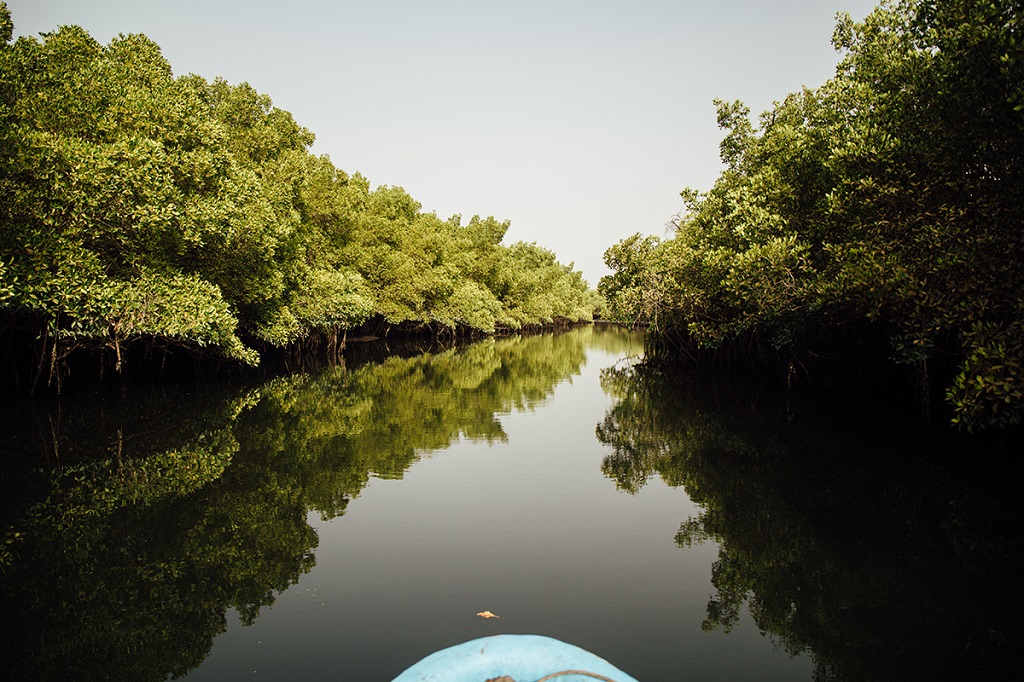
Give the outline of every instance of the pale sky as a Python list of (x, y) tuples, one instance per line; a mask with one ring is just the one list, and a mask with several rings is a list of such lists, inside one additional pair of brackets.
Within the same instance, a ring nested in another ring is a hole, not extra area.
[(601, 259), (605, 249), (635, 231), (665, 236), (665, 225), (682, 206), (678, 191), (687, 186), (708, 190), (720, 170), (714, 98), (744, 100), (755, 115), (802, 86), (816, 87), (832, 76), (839, 57), (830, 44), (836, 11), (846, 11), (859, 21), (877, 4), (876, 0), (719, 0), (543, 1), (437, 0), (325, 1), (303, 0), (7, 0), (17, 35), (34, 35), (67, 24), (79, 24), (104, 45), (119, 33), (143, 33), (159, 44), (177, 76), (190, 73), (249, 83), (316, 135), (315, 154), (328, 154), (336, 166), (349, 173), (360, 172), (374, 185), (397, 185), (442, 218), (461, 213), (464, 223), (474, 214), (512, 221), (504, 242), (537, 242), (580, 270), (593, 287), (607, 271)]

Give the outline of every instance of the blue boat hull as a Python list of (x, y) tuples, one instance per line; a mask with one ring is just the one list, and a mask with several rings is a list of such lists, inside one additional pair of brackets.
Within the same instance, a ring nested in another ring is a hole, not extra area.
[(626, 674), (603, 659), (581, 648), (547, 637), (535, 635), (498, 635), (473, 640), (438, 651), (426, 657), (399, 675), (393, 682), (482, 682), (503, 676), (511, 677), (515, 682), (534, 682), (554, 673), (569, 671), (579, 671), (591, 674), (558, 675), (552, 682), (592, 682), (603, 678), (619, 682), (638, 682), (635, 678)]

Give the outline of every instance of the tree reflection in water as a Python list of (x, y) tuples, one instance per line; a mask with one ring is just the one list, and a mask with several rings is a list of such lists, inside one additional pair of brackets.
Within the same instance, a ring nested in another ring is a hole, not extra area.
[(949, 431), (901, 426), (895, 412), (860, 401), (828, 415), (821, 405), (798, 414), (786, 410), (789, 396), (772, 396), (750, 383), (666, 376), (652, 368), (636, 366), (605, 369), (601, 384), (616, 402), (597, 429), (598, 438), (613, 448), (602, 469), (623, 490), (636, 493), (652, 475), (685, 489), (704, 512), (683, 522), (675, 541), (682, 549), (712, 538), (722, 544), (711, 574), (717, 593), (709, 599), (704, 629), (728, 631), (737, 623), (745, 602), (758, 628), (790, 653), (809, 652), (815, 659), (815, 680), (1021, 679), (1024, 668), (1020, 655), (1022, 590), (1021, 503), (1007, 472), (1021, 445), (1005, 436), (969, 439)]
[(558, 383), (580, 372), (592, 329), (565, 334), (490, 340), (441, 352), (277, 378), (257, 386), (206, 389), (191, 393), (162, 390), (147, 397), (65, 403), (43, 413), (23, 405), (8, 414), (11, 445), (4, 452), (4, 477), (4, 528), (0, 541), (2, 666), (15, 679), (157, 679), (185, 674), (208, 656), (215, 636), (225, 631), (230, 608), (247, 624), (314, 565), (318, 534), (307, 522), (307, 512), (316, 511), (325, 519), (340, 515), (372, 476), (399, 478), (421, 454), (444, 448), (460, 438), (499, 442), (506, 437), (496, 415), (534, 407), (547, 399)]

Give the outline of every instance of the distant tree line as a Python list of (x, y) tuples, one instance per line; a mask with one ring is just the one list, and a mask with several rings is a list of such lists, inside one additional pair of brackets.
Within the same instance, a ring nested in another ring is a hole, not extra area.
[(75, 349), (102, 349), (119, 372), (126, 346), (186, 347), (255, 365), (260, 348), (283, 348), (318, 335), (332, 338), (375, 317), (383, 324), (485, 332), (590, 318), (600, 299), (576, 270), (557, 261), (553, 253), (533, 243), (501, 244), (509, 223), (475, 216), (465, 225), (458, 214), (444, 221), (397, 187), (371, 188), (367, 179), (338, 170), (327, 157), (310, 153), (314, 136), (252, 87), (191, 75), (176, 77), (155, 43), (141, 35), (120, 35), (104, 47), (80, 27), (64, 26), (54, 32), (12, 40), (13, 26), (6, 3), (0, 3), (0, 328), (6, 372), (20, 382), (42, 385), (59, 379), (61, 363)]
[(844, 55), (834, 78), (817, 88), (790, 94), (753, 122), (742, 102), (716, 102), (724, 168), (710, 191), (683, 190), (686, 209), (670, 239), (634, 235), (607, 250), (605, 260), (614, 272), (598, 285), (618, 320), (646, 327), (654, 345), (680, 358), (780, 367), (791, 380), (822, 366), (832, 373), (876, 357), (879, 366), (910, 366), (924, 398), (940, 391), (951, 409), (953, 423), (969, 428), (1018, 424), (1024, 411), (1024, 25), (1019, 0), (886, 0), (860, 24), (841, 14), (832, 41)]

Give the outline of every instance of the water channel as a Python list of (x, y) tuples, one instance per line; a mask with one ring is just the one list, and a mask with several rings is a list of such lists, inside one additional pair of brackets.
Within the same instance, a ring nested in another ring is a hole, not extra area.
[(354, 354), (344, 365), (253, 381), (231, 381), (40, 405), (10, 404), (4, 411), (2, 578), (2, 665), (17, 679), (388, 680), (431, 651), (493, 633), (533, 633), (554, 637), (595, 652), (640, 680), (912, 679), (923, 673), (995, 678), (1022, 672), (1013, 652), (1019, 639), (1020, 508), (1003, 477), (963, 466), (957, 458), (933, 456), (919, 432), (895, 432), (856, 413), (811, 426), (781, 400), (760, 401), (748, 386), (682, 391), (678, 382), (634, 366), (643, 350), (640, 337), (617, 327), (590, 326), (559, 334), (493, 339), (455, 348), (385, 354), (379, 347)]

